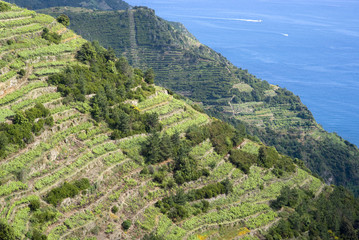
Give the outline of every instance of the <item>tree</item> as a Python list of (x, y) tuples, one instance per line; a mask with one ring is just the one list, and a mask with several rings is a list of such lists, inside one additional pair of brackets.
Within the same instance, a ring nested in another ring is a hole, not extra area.
[(129, 64), (126, 58), (124, 57), (120, 57), (116, 63), (115, 66), (117, 68), (118, 72), (131, 79), (133, 75), (133, 70), (131, 66)]
[(357, 240), (358, 238), (356, 234), (356, 232), (351, 222), (344, 216), (340, 227), (340, 233), (343, 235), (343, 239), (348, 240)]
[(262, 148), (261, 146), (258, 152), (258, 162), (260, 166), (265, 166), (267, 156), (265, 155), (267, 155), (266, 152), (266, 148), (262, 146)]
[(164, 238), (156, 235), (153, 233), (149, 234), (151, 235), (146, 234), (142, 239), (143, 240), (164, 240)]
[(33, 124), (32, 128), (32, 132), (36, 134), (38, 134), (41, 130), (43, 128), (45, 121), (44, 119), (41, 119), (39, 120), (35, 123)]
[(187, 201), (187, 198), (185, 193), (183, 189), (181, 188), (176, 191), (176, 195), (175, 195), (172, 197), (175, 203), (181, 205), (185, 205)]
[(146, 83), (151, 84), (155, 83), (154, 82), (155, 75), (153, 69), (151, 68), (149, 69), (145, 72), (144, 78)]
[(207, 128), (199, 127), (201, 126), (194, 125), (189, 128), (186, 133), (186, 138), (192, 142), (194, 146), (202, 142), (208, 138), (209, 137), (209, 133)]
[(106, 60), (106, 61), (110, 61), (114, 62), (116, 59), (116, 54), (113, 48), (109, 47), (107, 51), (104, 52), (104, 56)]
[(299, 204), (300, 200), (299, 191), (296, 189), (291, 189), (287, 186), (286, 186), (282, 188), (280, 194), (277, 198), (277, 199), (271, 202), (271, 207), (275, 209), (279, 209), (283, 206), (287, 206), (293, 208), (294, 208)]
[(92, 60), (95, 60), (96, 56), (96, 51), (94, 47), (90, 43), (86, 42), (86, 44), (85, 42), (77, 53), (75, 58), (82, 62), (88, 62)]
[(203, 212), (207, 212), (209, 207), (209, 202), (205, 200), (201, 200), (202, 208), (201, 208)]
[(50, 33), (50, 30), (48, 28), (44, 28), (41, 36), (42, 38), (47, 40), (56, 44), (59, 44), (61, 40), (62, 36), (54, 32), (55, 33)]
[(20, 77), (21, 75), (21, 77), (25, 76), (26, 72), (24, 69), (20, 69), (18, 73)]
[(263, 146), (261, 148), (260, 146), (258, 157), (258, 163), (259, 165), (267, 168), (271, 168), (276, 161), (279, 157), (279, 155), (275, 148), (273, 147), (268, 148)]
[(160, 130), (161, 126), (159, 122), (158, 114), (155, 112), (150, 114), (145, 114), (145, 119), (146, 131), (149, 132), (153, 131), (154, 130)]
[(118, 212), (119, 208), (117, 206), (113, 206), (111, 209), (111, 211), (114, 215), (115, 214)]
[(174, 170), (176, 171), (180, 171), (184, 169), (184, 167), (186, 164), (186, 160), (188, 156), (188, 154), (190, 150), (189, 146), (186, 143), (182, 142), (181, 143), (179, 146), (178, 151), (176, 155), (174, 161), (175, 159), (175, 166)]
[(236, 149), (235, 150), (231, 150), (230, 153), (229, 161), (233, 164), (238, 168), (242, 170), (243, 172), (247, 174), (249, 172), (250, 168), (251, 165), (256, 162), (256, 156), (253, 154), (249, 153)]
[(7, 223), (3, 220), (0, 220), (0, 239), (3, 240), (15, 240), (15, 236), (13, 228)]
[(103, 89), (99, 89), (97, 93), (91, 100), (93, 107), (93, 114), (94, 118), (98, 121), (102, 119), (106, 119), (109, 115), (108, 101), (107, 98), (105, 91)]
[(9, 140), (6, 134), (6, 133), (1, 131), (0, 134), (0, 150), (4, 150), (9, 142)]
[(176, 171), (174, 175), (175, 182), (180, 185), (184, 183), (185, 181), (185, 179), (183, 175), (184, 175), (183, 172), (179, 171)]
[(84, 190), (90, 187), (90, 183), (89, 179), (85, 178), (81, 178), (81, 179), (75, 181), (73, 184), (75, 186), (80, 190)]
[(226, 179), (221, 182), (221, 184), (222, 184), (224, 188), (225, 194), (228, 194), (233, 191), (233, 185), (227, 177)]
[(177, 221), (181, 219), (187, 218), (189, 216), (189, 212), (187, 208), (185, 206), (179, 205), (175, 205), (170, 211), (168, 214), (168, 215), (173, 221)]
[(32, 238), (30, 239), (35, 240), (47, 240), (47, 236), (41, 233), (39, 230), (36, 229), (33, 231)]
[(97, 103), (93, 103), (92, 106), (91, 114), (93, 118), (97, 121), (100, 121), (101, 119), (101, 111)]
[(58, 16), (56, 20), (61, 24), (67, 27), (68, 26), (70, 25), (70, 19), (67, 15), (63, 14), (59, 15), (61, 16)]
[(122, 224), (123, 229), (126, 230), (127, 230), (131, 227), (132, 223), (130, 220), (125, 220)]
[(16, 124), (23, 125), (27, 123), (28, 121), (27, 117), (26, 117), (24, 112), (17, 112), (14, 118), (13, 123)]
[(121, 109), (120, 108), (116, 108), (112, 110), (111, 119), (112, 120), (110, 124), (111, 126), (112, 127), (118, 130), (122, 133), (123, 136), (127, 136), (131, 129), (131, 119), (129, 115)]
[(190, 146), (185, 142), (181, 142), (177, 155), (174, 158), (175, 164), (174, 162), (175, 179), (178, 184), (189, 181), (196, 180), (202, 175), (202, 171), (198, 168), (198, 164), (196, 160), (189, 156), (188, 154), (190, 150)]
[(161, 139), (160, 146), (160, 152), (162, 159), (166, 160), (167, 159), (171, 157), (172, 157), (173, 153), (172, 147), (173, 148), (171, 139), (167, 133), (164, 133), (164, 134)]
[(171, 138), (172, 150), (172, 156), (175, 157), (176, 157), (179, 151), (179, 149), (181, 144), (180, 135), (177, 131), (171, 136), (170, 140)]
[(143, 156), (146, 158), (146, 162), (152, 164), (157, 163), (161, 160), (160, 149), (160, 138), (158, 133), (157, 132), (153, 134), (152, 134), (148, 137), (147, 142), (142, 151)]
[(40, 201), (37, 199), (33, 200), (31, 200), (29, 204), (29, 207), (31, 211), (35, 211), (40, 208)]
[(233, 138), (235, 133), (235, 129), (230, 125), (221, 121), (214, 121), (210, 124), (209, 129), (210, 135), (210, 139), (214, 147), (216, 152), (222, 155), (226, 154), (233, 146), (232, 138)]

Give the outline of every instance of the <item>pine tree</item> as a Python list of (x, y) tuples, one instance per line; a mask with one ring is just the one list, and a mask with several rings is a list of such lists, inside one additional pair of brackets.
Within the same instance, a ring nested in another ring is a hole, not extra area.
[(158, 133), (157, 132), (152, 134), (148, 137), (147, 142), (144, 148), (142, 153), (146, 158), (146, 162), (152, 164), (154, 164), (160, 162), (161, 158), (160, 149), (160, 138)]
[(172, 151), (173, 146), (171, 140), (171, 139), (168, 134), (165, 133), (162, 137), (161, 139), (160, 148), (161, 151), (160, 152), (162, 159), (165, 160), (173, 156), (172, 152), (173, 150)]

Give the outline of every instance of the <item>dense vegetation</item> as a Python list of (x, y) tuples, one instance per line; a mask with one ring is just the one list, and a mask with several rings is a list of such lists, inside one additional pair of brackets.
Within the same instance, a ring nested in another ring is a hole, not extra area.
[(210, 184), (200, 189), (188, 191), (190, 192), (186, 193), (180, 190), (174, 195), (166, 197), (159, 201), (154, 205), (160, 209), (161, 213), (166, 214), (172, 221), (176, 222), (184, 219), (190, 217), (191, 214), (188, 207), (190, 202), (200, 200), (202, 201), (192, 204), (192, 207), (197, 208), (197, 211), (193, 212), (194, 215), (197, 215), (202, 212), (205, 213), (208, 211), (209, 205), (208, 201), (202, 199), (208, 199), (216, 197), (222, 194), (229, 194), (232, 190), (232, 186), (228, 179), (221, 182), (217, 183)]
[(14, 231), (6, 222), (2, 221), (0, 223), (0, 238), (6, 240), (11, 240), (15, 239), (15, 236)]
[(70, 25), (70, 21), (69, 17), (63, 14), (62, 14), (56, 18), (57, 22), (61, 23), (62, 24), (67, 27), (68, 26)]
[(61, 35), (60, 35), (55, 32), (51, 33), (48, 28), (44, 28), (42, 33), (41, 36), (43, 39), (48, 40), (48, 41), (53, 43), (58, 44), (61, 42)]
[(359, 191), (357, 184), (359, 177), (358, 164), (359, 154), (358, 147), (343, 139), (335, 133), (324, 133), (320, 131), (314, 131), (312, 136), (305, 136), (303, 141), (298, 145), (298, 138), (302, 133), (302, 131), (294, 129), (289, 133), (282, 132), (279, 136), (274, 131), (269, 128), (262, 129), (260, 130), (247, 125), (248, 132), (260, 135), (265, 143), (273, 144), (278, 150), (296, 158), (303, 159), (308, 167), (315, 173), (324, 178), (327, 182), (345, 186), (358, 195)]
[(7, 2), (11, 3), (15, 3), (16, 5), (21, 6), (28, 9), (40, 9), (59, 6), (85, 7), (87, 8), (103, 10), (121, 10), (130, 8), (129, 4), (121, 0), (109, 0), (101, 1), (97, 0), (93, 1), (73, 0), (30, 0), (32, 1), (24, 0), (7, 0)]
[(280, 156), (276, 150), (273, 147), (269, 148), (264, 146), (259, 149), (258, 156), (254, 155), (254, 154), (237, 150), (231, 150), (230, 154), (229, 161), (242, 170), (243, 172), (248, 173), (250, 169), (251, 165), (256, 164), (259, 166), (266, 168), (273, 168), (272, 171), (277, 177), (283, 176), (284, 172), (294, 172), (295, 168), (290, 158), (286, 156)]
[(142, 69), (153, 68), (156, 74), (156, 84), (169, 88), (190, 98), (194, 101), (202, 103), (207, 112), (214, 117), (237, 124), (245, 124), (249, 133), (257, 136), (265, 143), (276, 147), (279, 151), (292, 157), (302, 159), (313, 172), (320, 175), (329, 183), (334, 183), (348, 187), (356, 193), (358, 192), (359, 173), (357, 169), (359, 150), (353, 145), (334, 134), (328, 134), (316, 123), (311, 113), (298, 97), (286, 89), (279, 88), (257, 78), (246, 71), (235, 67), (222, 56), (211, 49), (199, 43), (181, 24), (168, 22), (156, 16), (152, 9), (138, 7), (131, 11), (117, 12), (94, 12), (86, 10), (57, 8), (41, 11), (56, 16), (64, 13), (70, 17), (73, 24), (69, 26), (89, 40), (98, 39), (104, 46), (113, 48), (118, 56), (125, 55), (131, 64)]
[[(90, 187), (90, 183), (88, 179), (84, 178), (71, 183), (69, 183), (65, 182), (62, 186), (55, 188), (54, 188), (47, 194), (45, 198), (46, 202), (47, 202), (55, 206), (55, 207), (61, 203), (63, 199), (70, 197), (74, 197), (81, 191), (86, 189)], [(29, 203), (33, 205), (33, 202)]]
[(0, 123), (0, 157), (2, 158), (7, 157), (8, 153), (16, 151), (17, 149), (25, 147), (25, 145), (32, 142), (34, 138), (34, 134), (38, 135), (40, 132), (46, 125), (51, 127), (54, 124), (52, 116), (50, 116), (50, 111), (40, 104), (39, 104), (25, 111), (21, 111), (17, 112), (12, 121), (12, 124), (6, 123)]
[[(319, 196), (315, 197), (312, 193), (302, 189), (292, 189), (286, 187), (281, 190), (281, 193), (276, 200), (272, 202), (271, 206), (275, 209), (279, 209), (283, 207), (287, 207), (287, 212), (288, 216), (280, 221), (278, 225), (270, 229), (266, 237), (268, 240), (277, 239), (288, 239), (300, 236), (304, 234), (308, 233), (310, 239), (349, 239), (353, 240), (358, 239), (359, 235), (358, 229), (359, 213), (359, 203), (349, 191), (341, 187), (337, 187), (332, 191), (326, 191)], [(295, 210), (293, 213), (290, 209)]]
[[(49, 83), (56, 85), (64, 97), (64, 102), (67, 103), (74, 101), (84, 102), (86, 100), (85, 96), (95, 94), (89, 101), (89, 109), (93, 118), (97, 121), (105, 120), (111, 128), (117, 130), (111, 135), (115, 139), (125, 137), (145, 132), (150, 132), (154, 130), (160, 130), (161, 126), (155, 113), (151, 114), (140, 114), (138, 110), (128, 104), (118, 104), (127, 99), (141, 100), (155, 92), (155, 88), (146, 84), (142, 71), (138, 69), (132, 72), (131, 77), (125, 75), (132, 69), (124, 59), (116, 60), (114, 53), (101, 47), (96, 42), (93, 44), (85, 43), (77, 53), (76, 58), (83, 63), (88, 63), (90, 67), (84, 66), (76, 66), (67, 68), (64, 72), (50, 76)], [(136, 90), (131, 90), (137, 86)]]

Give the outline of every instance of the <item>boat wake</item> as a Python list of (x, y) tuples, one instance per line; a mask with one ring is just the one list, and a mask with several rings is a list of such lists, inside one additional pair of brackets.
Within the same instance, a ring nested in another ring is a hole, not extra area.
[(190, 16), (180, 15), (183, 17), (197, 18), (202, 19), (206, 19), (219, 20), (236, 21), (251, 22), (256, 23), (260, 23), (264, 21), (260, 19), (250, 19), (234, 18), (226, 18), (214, 17), (198, 16)]

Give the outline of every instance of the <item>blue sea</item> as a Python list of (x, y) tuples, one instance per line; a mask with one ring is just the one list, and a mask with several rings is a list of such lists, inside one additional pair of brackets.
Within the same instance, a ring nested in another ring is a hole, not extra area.
[(336, 132), (345, 139), (359, 146), (359, 0), (215, 0), (128, 0), (132, 6), (147, 6), (154, 9), (157, 15), (167, 20), (182, 22), (198, 40), (225, 56), (235, 65), (248, 70), (253, 74), (262, 79), (290, 90), (300, 97), (303, 103), (307, 105), (318, 122), (329, 132)]

